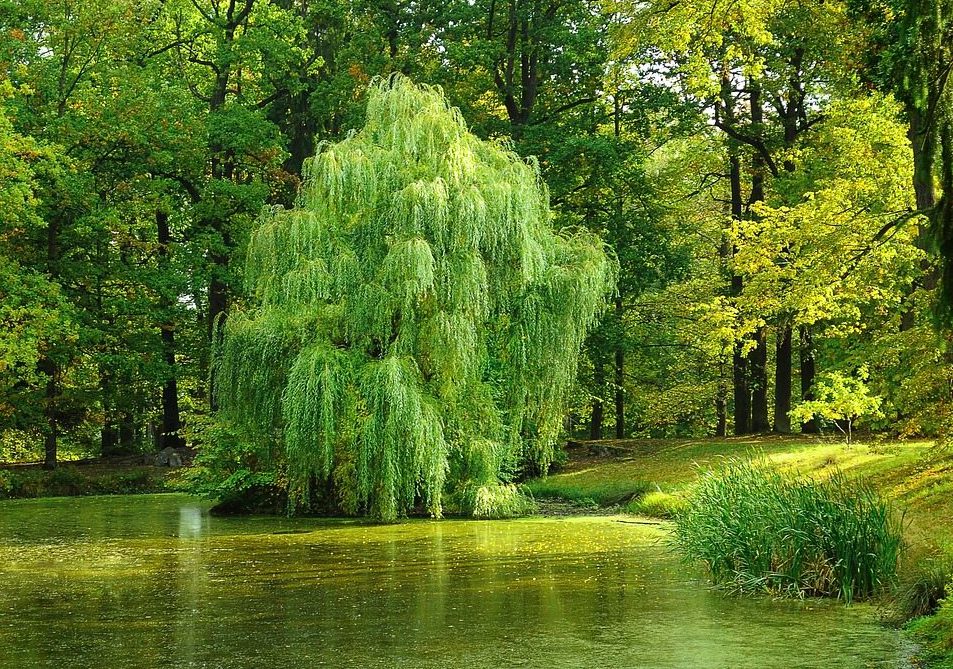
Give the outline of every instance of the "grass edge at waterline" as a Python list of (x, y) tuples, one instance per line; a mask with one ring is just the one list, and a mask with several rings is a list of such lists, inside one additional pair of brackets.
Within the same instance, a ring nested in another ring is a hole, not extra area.
[(850, 602), (856, 599), (868, 599), (886, 591), (895, 579), (902, 546), (902, 517), (870, 486), (838, 471), (819, 481), (775, 470), (762, 461), (732, 459), (718, 469), (704, 473), (688, 493), (685, 506), (675, 517), (674, 544), (688, 561), (702, 563), (714, 584), (734, 592), (797, 596), (830, 596)]

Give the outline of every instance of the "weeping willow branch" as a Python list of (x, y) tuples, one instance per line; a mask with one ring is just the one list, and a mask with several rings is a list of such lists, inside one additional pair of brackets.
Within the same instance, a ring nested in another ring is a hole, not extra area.
[(545, 470), (553, 459), (566, 393), (573, 377), (581, 344), (616, 283), (617, 263), (598, 238), (582, 230), (553, 231), (547, 192), (535, 163), (523, 161), (504, 144), (483, 142), (469, 132), (458, 110), (449, 106), (440, 91), (393, 76), (370, 87), (366, 127), (337, 144), (324, 144), (306, 167), (306, 178), (294, 209), (266, 211), (250, 241), (245, 276), (253, 307), (228, 317), (216, 368), (218, 399), (223, 415), (261, 439), (273, 439), (286, 458), (291, 485), (298, 499), (305, 499), (315, 482), (354, 502), (354, 510), (390, 520), (420, 505), (439, 517), (444, 494), (469, 501), (469, 513), (493, 515), (492, 500), (512, 501), (511, 474), (522, 469)]

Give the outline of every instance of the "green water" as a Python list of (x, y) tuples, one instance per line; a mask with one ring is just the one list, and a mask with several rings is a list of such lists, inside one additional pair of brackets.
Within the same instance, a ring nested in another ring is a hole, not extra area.
[(826, 604), (738, 600), (711, 592), (682, 568), (664, 545), (660, 528), (605, 518), (543, 519), (512, 521), (417, 521), (386, 527), (305, 519), (225, 519), (209, 517), (203, 504), (179, 495), (30, 500), (0, 503), (0, 667), (112, 668), (193, 667), (253, 668), (360, 667), (733, 668), (899, 667), (906, 652), (897, 634), (876, 625), (870, 609)]

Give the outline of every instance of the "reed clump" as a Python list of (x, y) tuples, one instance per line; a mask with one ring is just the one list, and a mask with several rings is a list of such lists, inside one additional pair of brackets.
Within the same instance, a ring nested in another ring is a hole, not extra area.
[(881, 593), (894, 581), (902, 545), (902, 520), (871, 487), (837, 472), (822, 481), (811, 480), (780, 472), (761, 462), (733, 460), (720, 470), (706, 473), (688, 495), (687, 506), (676, 515), (675, 543), (687, 559), (703, 563), (714, 583), (737, 592), (764, 592), (780, 595), (836, 597), (847, 602), (869, 598)]

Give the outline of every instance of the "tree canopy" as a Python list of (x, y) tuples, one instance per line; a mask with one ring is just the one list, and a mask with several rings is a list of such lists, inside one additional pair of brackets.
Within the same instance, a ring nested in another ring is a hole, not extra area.
[(340, 142), (323, 145), (310, 163), (294, 209), (272, 208), (251, 236), (244, 275), (253, 306), (227, 315), (216, 370), (217, 392), (223, 414), (263, 440), (274, 439), (283, 448), (294, 493), (307, 501), (311, 484), (331, 482), (347, 510), (365, 509), (379, 518), (392, 519), (422, 502), (431, 514), (439, 516), (444, 485), (472, 512), (483, 487), (501, 485), (521, 469), (545, 471), (553, 459), (566, 395), (574, 376), (579, 349), (615, 284), (616, 265), (597, 237), (583, 230), (553, 231), (547, 190), (534, 163), (524, 161), (503, 144), (477, 139), (438, 89), (416, 86), (396, 74), (371, 85), (364, 128)]

